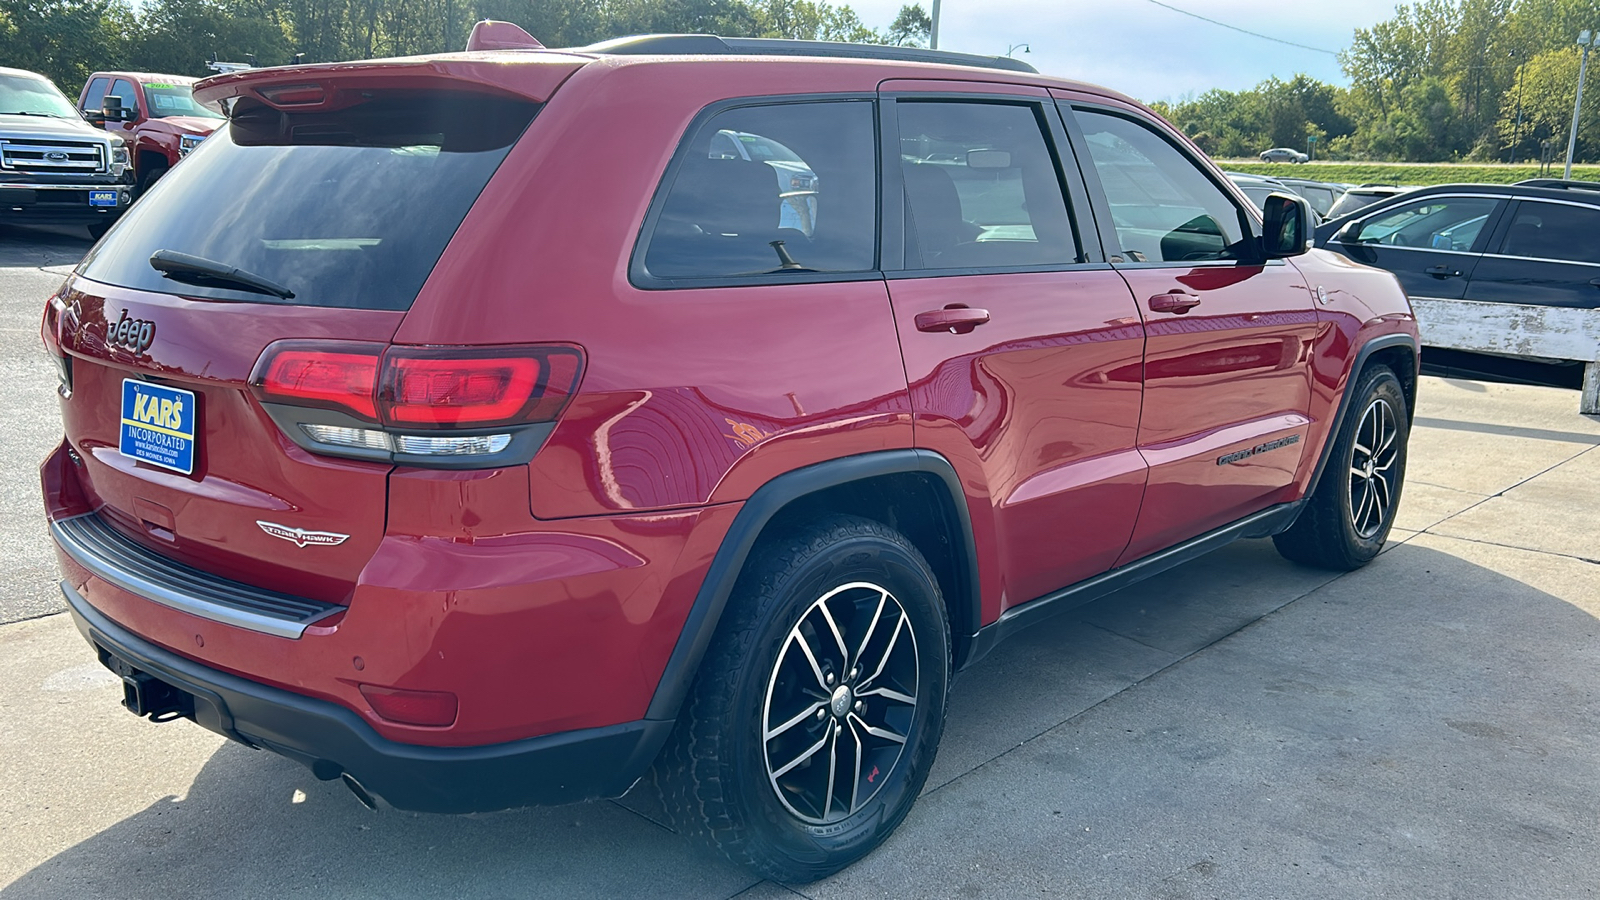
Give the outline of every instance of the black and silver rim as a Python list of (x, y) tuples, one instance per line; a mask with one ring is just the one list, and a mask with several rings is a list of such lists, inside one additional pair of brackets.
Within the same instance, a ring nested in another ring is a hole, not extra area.
[(885, 588), (865, 581), (836, 587), (812, 603), (786, 637), (769, 680), (763, 710), (762, 733), (763, 754), (768, 780), (785, 809), (804, 822), (821, 825), (845, 820), (872, 800), (885, 784), (902, 757), (917, 708), (919, 661), (916, 637), (901, 603)]
[(1369, 539), (1378, 534), (1387, 520), (1394, 502), (1396, 474), (1394, 468), (1399, 452), (1397, 421), (1394, 410), (1386, 399), (1377, 398), (1367, 407), (1359, 421), (1354, 440), (1349, 480), (1351, 520), (1358, 537)]

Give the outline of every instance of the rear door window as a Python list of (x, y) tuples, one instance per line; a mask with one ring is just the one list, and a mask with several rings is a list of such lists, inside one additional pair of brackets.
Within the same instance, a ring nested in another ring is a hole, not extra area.
[(1568, 204), (1530, 201), (1522, 201), (1518, 206), (1498, 252), (1502, 255), (1548, 260), (1600, 264), (1600, 209)]
[(1170, 262), (1233, 259), (1248, 255), (1243, 241), (1246, 231), (1244, 214), (1222, 189), (1204, 174), (1198, 165), (1161, 136), (1140, 123), (1118, 115), (1079, 108), (1075, 113), (1084, 133), (1087, 150), (1109, 204), (1115, 230), (1126, 262)]
[[(283, 113), (264, 106), (240, 110), (124, 216), (82, 265), (83, 276), (116, 286), (209, 299), (349, 308), (407, 310), (452, 236), (537, 108), (536, 104), (464, 94), (439, 93), (390, 99), (381, 97), (334, 113)], [(201, 258), (225, 269), (234, 268), (292, 291), (292, 299), (252, 289), (237, 280), (155, 270), (150, 256), (162, 250)]]
[(1346, 243), (1371, 244), (1462, 252), (1470, 252), (1499, 203), (1497, 199), (1486, 197), (1434, 197), (1398, 207), (1378, 215), (1363, 223), (1351, 237), (1343, 238)]
[(108, 92), (108, 96), (115, 96), (121, 99), (122, 108), (136, 111), (140, 108), (136, 89), (132, 83), (125, 79), (115, 79), (111, 88)]
[(977, 269), (1060, 265), (1076, 262), (1079, 256), (1057, 168), (1036, 106), (998, 103), (902, 100), (895, 105), (900, 137), (900, 165), (907, 207), (907, 267)]
[(680, 152), (671, 172), (671, 185), (658, 213), (642, 256), (644, 279), (715, 279), (770, 275), (865, 272), (876, 267), (876, 139), (872, 101), (840, 100), (738, 107), (721, 111), (703, 122)]

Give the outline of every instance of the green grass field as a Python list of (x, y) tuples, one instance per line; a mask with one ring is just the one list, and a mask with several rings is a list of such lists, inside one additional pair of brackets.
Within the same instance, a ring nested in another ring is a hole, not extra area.
[[(1460, 182), (1505, 184), (1538, 177), (1561, 177), (1563, 167), (1555, 166), (1549, 175), (1541, 176), (1536, 165), (1408, 164), (1353, 162), (1316, 162), (1304, 164), (1270, 163), (1240, 160), (1218, 160), (1218, 165), (1226, 170), (1278, 177), (1293, 177), (1344, 183), (1377, 183), (1407, 185), (1428, 185)], [(1600, 166), (1592, 165), (1574, 165), (1572, 176), (1575, 180), (1600, 181)]]

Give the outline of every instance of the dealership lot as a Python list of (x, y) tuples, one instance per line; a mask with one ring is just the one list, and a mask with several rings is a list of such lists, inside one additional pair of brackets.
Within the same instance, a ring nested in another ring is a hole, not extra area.
[[(1572, 897), (1594, 892), (1600, 853), (1600, 554), (1600, 421), (1579, 416), (1569, 391), (1424, 379), (1408, 481), (1392, 546), (1366, 570), (1338, 577), (1281, 561), (1266, 541), (1242, 542), (1089, 606), (1007, 643), (957, 683), (939, 762), (907, 824), (870, 858), (827, 881), (792, 888), (802, 896)], [(557, 896), (791, 897), (700, 851), (662, 827), (647, 788), (619, 801), (461, 818), (366, 812), (340, 785), (319, 782), (293, 762), (240, 747), (185, 722), (157, 727), (117, 708), (118, 689), (62, 614), (33, 469), (60, 435), (51, 370), (37, 347), (40, 304), (88, 243), (65, 232), (0, 231), (0, 428), (0, 529), (9, 551), (0, 602), (0, 772), (0, 897)]]

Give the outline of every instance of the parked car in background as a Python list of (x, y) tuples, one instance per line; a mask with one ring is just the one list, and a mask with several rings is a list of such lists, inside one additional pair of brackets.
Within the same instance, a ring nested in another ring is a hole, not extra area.
[(1329, 216), (1335, 204), (1344, 194), (1347, 189), (1347, 185), (1290, 177), (1281, 177), (1279, 181), (1307, 199), (1319, 216), (1325, 219)]
[(18, 69), (0, 68), (0, 223), (85, 225), (98, 238), (132, 202), (132, 176), (126, 141), (92, 127), (73, 106), (71, 101), (45, 76)]
[(1308, 154), (1289, 148), (1282, 147), (1266, 150), (1259, 154), (1261, 161), (1271, 163), (1285, 162), (1296, 163), (1306, 163), (1309, 159)]
[(1326, 218), (1331, 219), (1341, 218), (1387, 198), (1406, 192), (1412, 188), (1388, 184), (1362, 184), (1347, 188), (1331, 208)]
[[(250, 70), (206, 79), (199, 97), (231, 104), (229, 121), (121, 221), (47, 303), (41, 333), (58, 373), (65, 437), (41, 469), (46, 506), (72, 617), (139, 716), (184, 719), (299, 762), (368, 803), (457, 814), (618, 795), (650, 773), (673, 825), (779, 882), (811, 882), (869, 853), (903, 821), (925, 783), (942, 734), (949, 680), (1009, 635), (1238, 538), (1272, 537), (1288, 559), (1342, 571), (1366, 565), (1383, 547), (1400, 499), (1417, 377), (1417, 326), (1394, 277), (1309, 248), (1311, 208), (1290, 194), (1250, 208), (1199, 150), (1145, 107), (1114, 91), (1039, 74), (1021, 61), (911, 48), (691, 35), (646, 36), (549, 51), (508, 23), (480, 23), (465, 54)], [(781, 202), (807, 176), (825, 186), (804, 215), (788, 220)]]
[(1455, 184), (1419, 188), (1375, 203), (1355, 213), (1318, 226), (1314, 243), (1357, 261), (1394, 272), (1410, 297), (1588, 308), (1600, 307), (1600, 191), (1579, 183), (1538, 180), (1511, 185)]
[[(100, 121), (108, 132), (124, 137), (129, 145), (139, 193), (146, 190), (224, 121), (222, 114), (195, 101), (192, 95), (192, 85), (196, 79), (181, 76), (132, 72), (95, 72), (86, 82), (80, 94), (78, 110), (92, 121)], [(112, 106), (120, 111), (107, 115), (107, 97), (118, 98)]]
[(1239, 187), (1258, 209), (1262, 208), (1267, 197), (1273, 193), (1298, 194), (1281, 180), (1271, 177), (1230, 171), (1225, 173), (1229, 180)]

